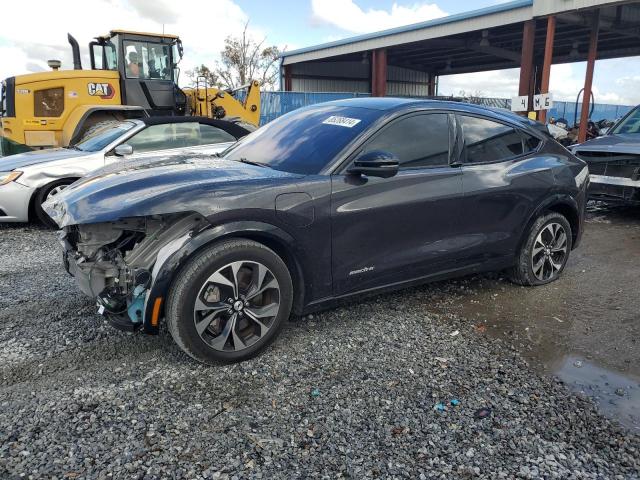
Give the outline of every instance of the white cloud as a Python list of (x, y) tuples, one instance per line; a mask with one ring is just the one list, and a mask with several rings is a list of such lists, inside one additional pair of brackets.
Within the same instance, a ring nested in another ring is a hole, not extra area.
[(347, 31), (357, 33), (367, 33), (420, 22), (442, 17), (448, 15), (438, 5), (423, 2), (419, 2), (409, 6), (402, 6), (394, 2), (390, 11), (377, 9), (370, 9), (364, 10), (352, 0), (312, 0), (312, 12), (316, 20), (333, 25)]
[[(627, 69), (640, 68), (639, 57), (625, 59), (605, 60), (596, 62), (593, 90), (596, 103), (631, 105), (640, 104), (640, 74), (633, 74), (617, 78), (618, 67), (617, 62), (627, 62)], [(519, 79), (519, 69), (504, 70), (453, 75), (440, 77), (439, 92), (443, 95), (457, 95), (462, 91), (471, 94), (480, 93), (484, 97), (509, 98), (518, 95)], [(573, 64), (561, 64), (552, 66), (550, 78), (550, 90), (553, 94), (555, 100), (562, 101), (574, 102), (578, 93), (584, 86), (585, 62)]]
[[(78, 0), (68, 0), (61, 2), (46, 0), (32, 0), (20, 2), (8, 2), (2, 6), (2, 27), (0, 34), (0, 78), (40, 70), (47, 69), (46, 59), (60, 59), (65, 69), (72, 68), (71, 53), (66, 34), (71, 33), (80, 43), (84, 69), (89, 67), (88, 44), (96, 35), (103, 35), (113, 29), (128, 29), (138, 31), (165, 32), (179, 35), (183, 41), (185, 49), (184, 59), (180, 66), (183, 72), (202, 62), (212, 67), (223, 47), (224, 40), (227, 36), (240, 34), (248, 18), (245, 12), (231, 0), (191, 0), (188, 6), (172, 0), (155, 0), (151, 2), (140, 0), (93, 0), (89, 2)], [(265, 34), (251, 27), (249, 32), (261, 39)], [(186, 79), (183, 74), (181, 84)]]
[(492, 71), (453, 75), (445, 76), (441, 76), (439, 82), (439, 93), (442, 95), (457, 95), (462, 91), (474, 95), (479, 94), (484, 97), (501, 98), (510, 98), (517, 95), (519, 80), (519, 69), (507, 69), (509, 70)]

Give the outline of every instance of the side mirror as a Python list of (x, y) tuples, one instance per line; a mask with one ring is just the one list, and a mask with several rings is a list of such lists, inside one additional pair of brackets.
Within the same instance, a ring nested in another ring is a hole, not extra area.
[(359, 155), (355, 160), (353, 164), (347, 171), (348, 174), (363, 175), (385, 178), (393, 177), (398, 173), (399, 167), (399, 160), (395, 155), (389, 152), (378, 150), (373, 150)]
[(133, 154), (133, 147), (130, 145), (125, 143), (115, 147), (114, 152), (115, 155), (120, 157), (127, 156)]

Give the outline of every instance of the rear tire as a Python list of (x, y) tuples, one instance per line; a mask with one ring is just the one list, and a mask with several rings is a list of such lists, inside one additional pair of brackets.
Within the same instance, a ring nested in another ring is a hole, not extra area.
[(39, 189), (34, 198), (34, 211), (36, 216), (41, 223), (48, 227), (58, 229), (57, 225), (42, 208), (42, 204), (50, 198), (58, 194), (68, 186), (75, 182), (75, 179), (65, 179), (50, 183)]
[(509, 272), (509, 277), (514, 283), (525, 286), (532, 286), (543, 285), (557, 280), (566, 266), (572, 246), (572, 237), (571, 226), (564, 216), (555, 212), (551, 212), (536, 219), (530, 230), (529, 235), (521, 247), (517, 257), (517, 263)]
[(193, 257), (179, 272), (173, 282), (168, 295), (166, 313), (168, 330), (179, 347), (197, 361), (207, 364), (238, 362), (254, 357), (273, 341), (290, 315), (293, 301), (293, 288), (290, 274), (286, 265), (276, 253), (260, 243), (243, 239), (232, 239), (215, 244)]

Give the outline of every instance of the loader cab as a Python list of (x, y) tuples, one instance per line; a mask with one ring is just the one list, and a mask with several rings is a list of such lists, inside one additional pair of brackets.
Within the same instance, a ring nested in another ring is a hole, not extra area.
[(186, 97), (177, 84), (179, 72), (178, 64), (182, 57), (183, 50), (181, 41), (177, 36), (166, 34), (154, 34), (117, 30), (113, 30), (106, 36), (98, 37), (89, 44), (91, 66), (92, 70), (117, 70), (120, 75), (120, 88), (123, 105), (141, 106), (151, 115), (184, 115), (186, 106)]

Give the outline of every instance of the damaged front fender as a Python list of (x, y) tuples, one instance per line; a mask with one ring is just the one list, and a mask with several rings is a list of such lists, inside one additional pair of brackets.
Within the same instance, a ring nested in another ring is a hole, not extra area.
[[(174, 248), (179, 249), (191, 236), (209, 227), (209, 223), (200, 214), (191, 213), (141, 218), (128, 218), (120, 221), (72, 226), (64, 229), (61, 239), (64, 249), (65, 268), (75, 277), (80, 288), (86, 294), (97, 299), (100, 311), (127, 318), (134, 327), (142, 325), (145, 318), (145, 312), (150, 301), (150, 292), (160, 268), (170, 256)], [(141, 305), (144, 296), (144, 308), (131, 308), (132, 304)], [(118, 321), (122, 324), (123, 318)]]
[[(270, 238), (288, 245), (296, 245), (294, 239), (286, 232), (272, 225), (261, 222), (249, 221), (243, 221), (208, 227), (197, 232), (191, 232), (182, 237), (176, 238), (159, 250), (152, 274), (152, 281), (146, 296), (143, 328), (146, 333), (154, 334), (158, 333), (159, 321), (164, 314), (166, 297), (176, 272), (199, 250), (214, 241), (240, 233), (244, 235), (259, 235), (265, 238)], [(303, 255), (301, 251), (296, 254)]]

